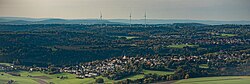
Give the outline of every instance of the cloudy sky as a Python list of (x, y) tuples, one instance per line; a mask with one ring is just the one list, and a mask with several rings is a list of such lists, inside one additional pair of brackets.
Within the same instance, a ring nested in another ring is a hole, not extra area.
[(250, 20), (250, 0), (0, 0), (0, 17), (10, 16), (19, 17), (47, 18), (59, 18), (76, 19), (95, 18), (99, 18), (100, 10), (103, 14), (103, 17), (107, 19), (125, 19), (129, 18), (129, 13), (131, 12), (133, 18), (138, 19), (143, 18), (145, 10), (147, 13), (148, 18), (153, 19), (184, 19), (207, 20)]

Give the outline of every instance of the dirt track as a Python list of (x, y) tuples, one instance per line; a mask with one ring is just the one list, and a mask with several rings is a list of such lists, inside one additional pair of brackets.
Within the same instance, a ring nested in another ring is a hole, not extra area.
[(45, 79), (52, 79), (46, 76), (33, 76), (32, 78)]
[(40, 84), (49, 84), (47, 82), (41, 79), (33, 79), (36, 81)]
[(166, 82), (153, 83), (156, 84), (172, 84), (177, 81), (165, 81)]

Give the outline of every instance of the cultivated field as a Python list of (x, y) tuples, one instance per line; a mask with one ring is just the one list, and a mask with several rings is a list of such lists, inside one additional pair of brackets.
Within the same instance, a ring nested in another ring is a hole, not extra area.
[[(6, 83), (10, 80), (13, 80), (15, 84), (47, 84), (51, 83), (60, 84), (91, 84), (95, 83), (95, 79), (93, 78), (91, 78), (77, 79), (75, 74), (65, 73), (56, 74), (50, 75), (39, 72), (34, 72), (21, 71), (17, 72), (12, 72), (14, 73), (22, 75), (20, 76), (14, 76), (4, 72), (0, 72), (0, 84)], [(106, 83), (111, 84), (109, 83), (116, 82), (122, 80), (129, 79), (133, 80), (141, 78), (145, 77), (144, 76), (143, 74), (139, 74), (135, 75), (123, 78), (124, 79), (116, 80), (116, 81), (108, 79), (105, 77), (99, 76), (95, 78), (103, 78), (105, 82)], [(164, 75), (169, 74), (173, 74), (173, 72), (158, 71), (150, 70), (143, 70), (143, 73), (146, 74), (160, 74)], [(61, 79), (59, 78), (63, 76), (63, 77), (67, 77), (67, 79)]]
[[(22, 71), (18, 72), (14, 72), (22, 75), (20, 76), (13, 76), (4, 72), (0, 72), (0, 84), (6, 83), (10, 80), (14, 80), (15, 81), (14, 84), (48, 84), (51, 82), (55, 83), (56, 84), (91, 84), (95, 83), (95, 79), (94, 78), (90, 78), (80, 79), (75, 78), (76, 76), (77, 75), (67, 73), (63, 73), (51, 75), (46, 74), (39, 72), (31, 72)], [(211, 77), (193, 78), (181, 80), (174, 82), (174, 84), (249, 84), (250, 78), (250, 76), (224, 76), (220, 77)], [(164, 75), (168, 74), (172, 74), (173, 72), (156, 71), (150, 70), (143, 70), (144, 74), (160, 74)], [(144, 76), (143, 74), (140, 74), (131, 76), (121, 79), (122, 80), (129, 79), (134, 80), (139, 78), (143, 78)], [(120, 80), (112, 81), (114, 80), (110, 80), (104, 77), (99, 76), (95, 78), (102, 78), (106, 81), (104, 82), (110, 84), (113, 82), (119, 81)], [(66, 79), (62, 79), (56, 77), (62, 77), (60, 76), (69, 77)], [(28, 76), (29, 74), (30, 76), (30, 77)]]

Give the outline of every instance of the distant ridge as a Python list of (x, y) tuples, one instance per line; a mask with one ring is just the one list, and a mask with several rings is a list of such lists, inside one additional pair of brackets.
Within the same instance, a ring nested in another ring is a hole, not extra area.
[[(223, 21), (207, 20), (190, 20), (174, 19), (165, 20), (163, 19), (147, 19), (147, 23), (150, 24), (166, 24), (181, 23), (198, 23), (205, 24), (214, 25), (229, 24), (244, 24), (242, 25), (246, 24), (250, 24), (250, 21)], [(109, 21), (114, 22), (127, 23), (128, 25), (130, 21), (126, 19), (109, 19)], [(131, 23), (136, 24), (144, 24), (144, 19), (136, 19), (131, 21), (133, 22)]]
[(207, 24), (195, 23), (173, 23), (173, 25), (178, 26), (205, 26)]
[(19, 20), (13, 20), (15, 21), (3, 22), (1, 23), (3, 24), (26, 24), (31, 23), (31, 21)]
[[(40, 21), (45, 20), (50, 18), (34, 18), (20, 17), (0, 17), (0, 22), (7, 22), (17, 20), (31, 21)], [(1, 19), (2, 19), (2, 20), (1, 21)]]
[[(130, 24), (130, 21), (129, 19), (107, 19), (103, 20), (95, 19), (69, 19), (51, 18), (34, 18), (16, 17), (0, 17), (0, 24)], [(168, 20), (160, 19), (147, 19), (147, 24), (165, 24), (182, 23), (197, 23), (213, 25), (230, 24), (250, 24), (250, 21), (224, 21), (206, 20), (181, 20), (172, 19)], [(144, 24), (145, 22), (145, 20), (143, 19), (133, 19), (135, 20), (131, 20), (131, 23), (134, 24)]]
[[(80, 19), (75, 19), (71, 20), (67, 19), (57, 19), (59, 18), (51, 19), (46, 19), (42, 20), (38, 21), (40, 20), (32, 21), (28, 21), (21, 19), (23, 20), (16, 19), (18, 20), (9, 20), (0, 18), (1, 21), (0, 22), (0, 24), (15, 24), (19, 25), (24, 24), (105, 24), (103, 23), (108, 24), (123, 24), (121, 23), (115, 22), (111, 22), (107, 20), (103, 20), (91, 19), (82, 19), (84, 20)], [(6, 21), (3, 21), (4, 20)]]

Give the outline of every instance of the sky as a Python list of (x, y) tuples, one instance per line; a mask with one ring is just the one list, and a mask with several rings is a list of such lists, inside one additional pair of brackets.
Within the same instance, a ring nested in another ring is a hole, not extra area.
[(225, 21), (246, 20), (250, 20), (250, 0), (0, 0), (0, 17), (21, 17), (44, 18), (54, 18), (77, 19), (92, 19), (99, 18), (101, 11), (104, 19), (129, 19), (129, 14), (131, 13), (133, 19), (143, 19), (145, 11), (147, 14), (147, 18), (152, 19), (183, 19), (206, 20), (221, 20)]

